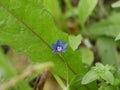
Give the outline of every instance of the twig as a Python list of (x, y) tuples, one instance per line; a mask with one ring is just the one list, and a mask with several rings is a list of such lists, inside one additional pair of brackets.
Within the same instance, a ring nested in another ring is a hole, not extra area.
[(51, 70), (52, 67), (53, 69), (53, 64), (50, 62), (45, 63), (39, 64), (35, 65), (37, 64), (33, 65), (27, 66), (29, 67), (25, 70), (24, 70), (22, 74), (17, 76), (6, 82), (1, 85), (0, 86), (0, 90), (6, 90), (10, 87), (13, 86), (20, 81), (29, 76), (35, 72), (38, 71), (42, 71), (48, 69), (46, 70)]

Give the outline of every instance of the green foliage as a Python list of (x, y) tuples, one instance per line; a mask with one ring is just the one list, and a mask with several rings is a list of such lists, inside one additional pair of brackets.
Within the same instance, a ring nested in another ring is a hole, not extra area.
[(98, 53), (101, 58), (102, 62), (105, 64), (113, 64), (111, 65), (116, 64), (118, 63), (119, 60), (120, 62), (119, 56), (116, 50), (116, 44), (114, 40), (114, 39), (109, 38), (105, 37), (100, 37), (102, 38), (98, 38), (96, 44), (96, 45), (98, 49)]
[[(51, 0), (43, 0), (44, 4), (50, 12), (55, 19), (55, 20), (60, 21), (61, 21), (63, 17), (62, 14), (60, 7), (59, 2), (58, 0), (55, 0), (51, 2)], [(53, 2), (54, 2), (54, 3), (53, 4)]]
[(69, 43), (72, 49), (75, 50), (77, 49), (81, 42), (82, 38), (82, 36), (80, 35), (75, 36), (73, 35), (69, 35)]
[[(112, 10), (108, 4), (108, 6), (104, 2), (96, 0), (79, 0), (76, 4), (76, 0), (52, 0), (54, 1), (48, 0), (0, 0), (0, 45), (7, 45), (15, 51), (20, 53), (24, 53), (28, 54), (30, 63), (28, 64), (34, 68), (38, 68), (39, 65), (34, 66), (32, 63), (39, 62), (37, 63), (47, 62), (51, 62), (55, 64), (53, 71), (51, 72), (55, 80), (60, 87), (65, 90), (119, 90), (120, 86), (120, 73), (119, 69), (120, 57), (120, 41), (119, 43), (120, 37), (120, 12), (117, 8)], [(11, 60), (6, 60), (6, 56), (4, 55), (2, 50), (0, 48), (0, 84), (0, 88), (5, 85), (6, 87), (7, 83), (6, 80), (2, 81), (2, 77), (8, 80), (8, 82), (12, 80), (15, 82), (13, 78), (19, 77), (23, 72), (19, 75), (15, 68), (16, 68)], [(57, 40), (62, 40), (63, 42), (68, 43), (65, 53), (60, 53), (54, 54), (54, 50), (52, 48), (52, 44), (56, 43)], [(16, 82), (14, 87), (23, 90), (30, 90), (32, 89), (28, 86), (29, 80), (28, 81), (21, 79), (18, 83)], [(120, 7), (119, 1), (111, 5), (114, 7)], [(84, 42), (84, 38), (88, 38), (87, 39), (89, 46)], [(34, 75), (30, 76), (36, 78), (36, 73), (31, 73)], [(50, 71), (50, 66), (46, 68)], [(9, 88), (12, 85), (7, 84)], [(26, 66), (25, 70), (30, 67)], [(42, 84), (38, 83), (36, 86)], [(19, 63), (23, 62), (21, 60)], [(31, 70), (31, 68), (27, 71)], [(44, 77), (48, 78), (47, 76)], [(92, 65), (95, 64), (95, 66)], [(30, 78), (26, 77), (28, 79)], [(99, 81), (99, 83), (96, 82)], [(11, 56), (12, 58), (12, 53)]]
[(82, 56), (82, 62), (87, 65), (89, 66), (92, 65), (92, 64), (94, 60), (94, 55), (92, 51), (90, 49), (86, 48), (82, 48), (81, 47), (80, 52)]
[(112, 5), (113, 8), (120, 7), (120, 1), (118, 1), (114, 3)]
[[(105, 80), (107, 82), (105, 83), (110, 83), (112, 86), (114, 82), (114, 77), (112, 72), (111, 71), (113, 67), (108, 65), (104, 66), (100, 63), (96, 63), (96, 66), (92, 68), (88, 73), (87, 71), (87, 74), (83, 77), (82, 84), (87, 84), (93, 82), (91, 81), (100, 80), (100, 81)], [(105, 81), (103, 81), (103, 82), (104, 82)]]
[(88, 34), (89, 34), (91, 38), (96, 39), (101, 36), (105, 36), (109, 37), (116, 38), (116, 37), (120, 31), (119, 27), (120, 29), (120, 24), (119, 26), (120, 22), (120, 17), (119, 19), (120, 13), (117, 13), (110, 16), (110, 17), (106, 19), (94, 24), (89, 27), (89, 29)]
[[(85, 71), (84, 67), (83, 67), (81, 58), (78, 51), (73, 52), (69, 45), (67, 48), (67, 52), (61, 56), (60, 55), (56, 55), (54, 54), (52, 49), (51, 48), (51, 44), (56, 42), (59, 39), (63, 40), (64, 42), (68, 42), (68, 35), (60, 31), (56, 28), (52, 18), (48, 11), (44, 8), (42, 1), (34, 0), (36, 1), (28, 1), (30, 0), (24, 1), (25, 0), (16, 1), (12, 0), (11, 2), (7, 1), (0, 0), (1, 4), (0, 5), (0, 13), (1, 13), (0, 17), (0, 21), (4, 21), (5, 22), (1, 25), (0, 42), (1, 40), (0, 44), (5, 44), (9, 45), (17, 51), (21, 52), (25, 52), (29, 54), (30, 57), (33, 62), (40, 62), (51, 61), (55, 63), (55, 66), (54, 73), (57, 74), (65, 79), (67, 78), (71, 79), (75, 73), (84, 73)], [(66, 72), (69, 72), (69, 77), (66, 77)], [(13, 3), (17, 3), (19, 5), (17, 5)], [(67, 64), (67, 69), (66, 67)]]
[(81, 0), (79, 3), (78, 7), (79, 11), (79, 21), (82, 27), (83, 26), (84, 26), (85, 23), (88, 18), (94, 9), (97, 4), (97, 1), (99, 0)]
[(119, 33), (116, 38), (115, 40), (120, 40), (120, 33)]
[[(0, 83), (4, 84), (3, 83), (2, 81), (1, 83), (1, 79), (6, 78), (4, 79), (8, 78), (6, 79), (11, 79), (13, 77), (17, 75), (16, 71), (14, 70), (10, 62), (8, 61), (10, 60), (6, 60), (6, 59), (1, 48), (0, 49), (0, 67), (2, 70), (2, 72), (0, 72), (2, 76), (2, 78), (0, 78)], [(27, 84), (23, 81), (20, 81), (18, 85), (21, 90), (26, 89), (26, 90), (30, 90), (30, 89)]]
[(72, 90), (86, 90), (88, 88), (91, 90), (92, 89), (97, 90), (96, 83), (97, 82), (93, 82), (87, 85), (82, 85), (80, 82), (82, 81), (83, 75), (84, 74), (79, 74), (74, 77), (69, 85), (69, 89)]
[(92, 82), (98, 79), (98, 75), (97, 74), (95, 71), (92, 70), (88, 72), (84, 77), (82, 81), (82, 84), (87, 84)]

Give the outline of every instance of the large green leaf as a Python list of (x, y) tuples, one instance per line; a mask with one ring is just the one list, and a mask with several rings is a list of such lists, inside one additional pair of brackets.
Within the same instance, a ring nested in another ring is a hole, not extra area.
[(120, 24), (119, 26), (120, 22), (120, 17), (119, 19), (120, 13), (117, 13), (112, 15), (106, 19), (94, 24), (89, 27), (88, 33), (90, 36), (90, 37), (95, 39), (101, 36), (106, 36), (114, 38), (117, 36), (120, 31)]
[(79, 5), (78, 3), (79, 15), (79, 21), (82, 26), (84, 26), (85, 23), (88, 18), (94, 9), (97, 4), (97, 1), (99, 0), (80, 0)]
[(111, 65), (116, 64), (117, 64), (119, 59), (118, 56), (116, 49), (116, 45), (114, 39), (109, 38), (105, 37), (100, 37), (102, 38), (98, 38), (96, 45), (98, 49), (98, 53), (101, 58), (102, 62), (105, 64), (113, 64)]
[[(68, 42), (68, 36), (56, 28), (52, 18), (43, 5), (43, 4), (42, 0), (10, 0), (12, 1), (6, 0), (0, 0), (0, 14), (1, 12), (0, 18), (0, 22), (3, 22), (0, 27), (0, 44), (6, 44), (11, 46), (16, 50), (20, 52), (24, 52), (28, 53), (32, 61), (37, 61), (42, 62), (47, 61), (51, 61), (55, 63), (55, 67), (54, 72), (55, 73), (63, 77), (64, 78), (66, 78), (66, 71), (67, 73), (66, 64), (67, 64), (69, 72), (69, 77), (74, 77), (72, 76), (76, 73), (83, 73), (84, 71), (83, 64), (82, 66), (81, 58), (78, 52), (73, 52), (69, 45), (67, 48), (67, 51), (63, 56), (57, 55), (54, 54), (52, 49), (51, 48), (51, 44), (56, 43), (57, 40), (60, 39), (64, 42)], [(65, 57), (65, 61), (64, 59)]]

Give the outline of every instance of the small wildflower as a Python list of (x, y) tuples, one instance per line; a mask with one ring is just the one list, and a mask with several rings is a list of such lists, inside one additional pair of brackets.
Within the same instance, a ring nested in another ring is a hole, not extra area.
[(66, 48), (68, 44), (66, 43), (62, 43), (61, 39), (60, 41), (59, 39), (56, 44), (52, 44), (52, 49), (53, 47), (54, 51), (55, 54), (61, 52), (65, 52), (66, 50)]

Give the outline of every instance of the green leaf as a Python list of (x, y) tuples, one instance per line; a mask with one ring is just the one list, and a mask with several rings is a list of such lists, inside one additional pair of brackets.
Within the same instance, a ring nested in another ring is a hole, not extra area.
[(80, 0), (79, 5), (78, 3), (79, 15), (79, 21), (82, 27), (83, 26), (84, 26), (85, 23), (88, 18), (94, 9), (97, 4), (97, 1), (99, 0)]
[(111, 84), (112, 86), (114, 83), (114, 78), (113, 74), (109, 71), (106, 70), (105, 72), (100, 75), (102, 79), (104, 79), (106, 82)]
[(98, 53), (100, 58), (101, 56), (101, 60), (103, 64), (111, 64), (109, 65), (117, 64), (118, 60), (119, 60), (118, 55), (116, 49), (116, 45), (114, 39), (108, 38), (106, 37), (102, 37), (97, 39), (96, 45), (98, 49)]
[[(47, 9), (51, 14), (53, 17), (53, 18), (57, 24), (57, 26), (63, 30), (67, 30), (68, 28), (66, 22), (66, 20), (61, 10), (60, 3), (60, 1), (58, 0), (52, 0), (54, 1), (48, 0), (43, 0), (44, 2), (44, 6), (48, 8)], [(53, 4), (53, 2), (54, 2), (54, 3)]]
[(116, 40), (120, 40), (120, 33), (119, 33), (116, 38), (115, 40), (118, 41)]
[[(4, 21), (4, 23), (0, 26), (1, 30), (0, 31), (0, 44), (5, 44), (9, 45), (15, 49), (16, 51), (28, 53), (28, 54), (33, 62), (40, 62), (51, 61), (55, 63), (55, 66), (54, 73), (59, 75), (65, 79), (67, 78), (66, 72), (69, 72), (69, 76), (70, 80), (72, 78), (74, 74), (79, 73), (83, 73), (86, 71), (85, 70), (82, 64), (80, 54), (79, 56), (79, 52), (73, 52), (73, 50), (68, 46), (66, 51), (68, 51), (62, 55), (64, 56), (61, 56), (57, 54), (55, 55), (51, 47), (51, 44), (56, 43), (57, 40), (60, 39), (64, 42), (68, 42), (68, 35), (67, 35), (56, 28), (53, 19), (51, 15), (46, 9), (43, 5), (43, 4), (42, 0), (32, 0), (34, 1), (26, 0), (15, 0), (17, 1), (11, 0), (9, 3), (9, 0), (0, 0), (0, 13), (1, 13), (0, 17), (0, 21)], [(13, 3), (17, 3), (19, 5), (17, 5)], [(68, 68), (67, 70), (66, 65), (66, 63)]]
[(116, 37), (120, 31), (120, 17), (119, 19), (120, 13), (116, 13), (110, 16), (106, 19), (94, 24), (89, 27), (88, 34), (91, 38), (96, 39), (101, 36), (106, 36), (114, 38), (116, 38)]
[(87, 73), (83, 78), (82, 80), (82, 84), (88, 84), (98, 79), (98, 75), (97, 74), (94, 70), (91, 70), (88, 72)]
[(91, 90), (97, 90), (97, 87), (96, 82), (93, 82), (87, 85), (82, 85), (81, 83), (83, 76), (84, 75), (81, 74), (77, 75), (74, 77), (69, 85), (69, 89), (72, 90), (86, 90), (88, 88)]
[(113, 86), (109, 86), (105, 87), (105, 90), (115, 90), (117, 89)]
[(80, 35), (75, 36), (73, 35), (69, 35), (69, 43), (71, 47), (74, 51), (77, 49), (81, 42), (82, 38), (82, 36)]
[(120, 7), (120, 1), (118, 1), (114, 3), (112, 5), (113, 8)]
[[(44, 4), (53, 16), (56, 20), (60, 20), (62, 17), (62, 13), (60, 8), (59, 1), (57, 0), (53, 0), (51, 3), (51, 0), (43, 0), (44, 2)], [(53, 4), (53, 2), (54, 2), (54, 3)]]
[(93, 63), (94, 59), (94, 55), (92, 51), (90, 49), (86, 48), (82, 48), (81, 47), (80, 52), (82, 56), (82, 62), (87, 65), (89, 66)]

